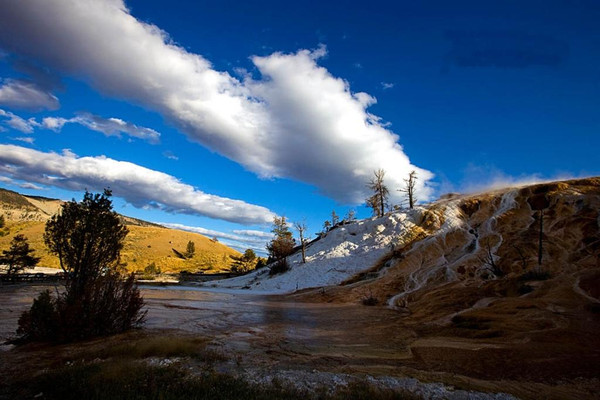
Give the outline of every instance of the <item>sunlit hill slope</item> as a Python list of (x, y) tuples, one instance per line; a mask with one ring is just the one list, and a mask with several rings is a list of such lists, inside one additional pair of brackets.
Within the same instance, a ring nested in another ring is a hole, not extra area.
[[(185, 270), (191, 272), (215, 272), (228, 271), (230, 267), (230, 255), (240, 255), (237, 251), (199, 234), (168, 228), (130, 217), (121, 216), (129, 230), (121, 256), (129, 271), (140, 271), (153, 262), (163, 272), (177, 272)], [(27, 196), (0, 188), (0, 214), (4, 215), (6, 225), (0, 237), (0, 250), (7, 249), (12, 238), (17, 234), (24, 234), (28, 239), (37, 256), (41, 257), (40, 266), (59, 268), (59, 260), (48, 252), (42, 240), (46, 221), (60, 209), (62, 201), (43, 197)], [(181, 253), (185, 252), (188, 241), (195, 242), (195, 255), (189, 259), (183, 259), (177, 256), (173, 249)]]

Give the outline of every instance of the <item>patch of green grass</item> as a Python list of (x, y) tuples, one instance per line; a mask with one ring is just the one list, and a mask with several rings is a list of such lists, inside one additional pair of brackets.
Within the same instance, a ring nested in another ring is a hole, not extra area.
[(388, 400), (405, 399), (412, 400), (421, 398), (411, 393), (375, 388), (365, 383), (355, 383), (329, 394), (325, 389), (311, 393), (275, 382), (261, 385), (249, 383), (240, 378), (214, 372), (206, 372), (201, 375), (192, 376), (184, 369), (174, 366), (165, 367), (153, 366), (134, 360), (118, 360), (86, 364), (78, 363), (42, 374), (33, 382), (21, 382), (13, 387), (9, 394), (15, 398), (30, 398), (42, 392), (44, 399), (76, 400), (83, 399), (93, 400), (116, 399), (158, 399), (162, 400), (209, 399), (213, 400), (240, 399), (271, 400), (275, 399), (296, 400), (306, 400), (310, 399), (329, 400), (356, 399)]

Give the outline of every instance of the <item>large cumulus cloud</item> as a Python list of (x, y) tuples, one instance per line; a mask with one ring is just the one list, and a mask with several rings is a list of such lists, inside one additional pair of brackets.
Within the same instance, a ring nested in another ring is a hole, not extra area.
[[(275, 53), (266, 57), (253, 57), (252, 61), (262, 75), (261, 79), (237, 79), (226, 72), (216, 71), (204, 57), (189, 52), (174, 44), (165, 33), (156, 26), (138, 21), (120, 0), (37, 0), (25, 1), (7, 0), (0, 15), (0, 39), (7, 50), (41, 61), (66, 74), (84, 79), (102, 93), (131, 101), (159, 112), (193, 140), (239, 163), (262, 177), (285, 177), (313, 184), (324, 194), (344, 203), (359, 203), (365, 199), (365, 184), (375, 169), (385, 168), (387, 184), (393, 189), (403, 186), (403, 180), (411, 170), (416, 170), (420, 178), (417, 182), (418, 198), (427, 199), (432, 191), (425, 183), (433, 176), (429, 171), (413, 166), (398, 142), (398, 137), (366, 110), (376, 100), (365, 93), (353, 93), (347, 82), (334, 76), (318, 64), (318, 58), (325, 54), (324, 47), (314, 51), (302, 50), (292, 54)], [(392, 201), (398, 201), (399, 192), (391, 190)]]

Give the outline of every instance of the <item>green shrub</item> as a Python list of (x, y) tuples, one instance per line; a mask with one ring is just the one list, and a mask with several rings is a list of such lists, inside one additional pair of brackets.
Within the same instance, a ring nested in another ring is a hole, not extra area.
[(148, 265), (148, 266), (145, 267), (144, 272), (145, 274), (150, 275), (156, 275), (161, 274), (162, 271), (161, 271), (160, 267), (157, 267), (155, 262), (153, 262)]

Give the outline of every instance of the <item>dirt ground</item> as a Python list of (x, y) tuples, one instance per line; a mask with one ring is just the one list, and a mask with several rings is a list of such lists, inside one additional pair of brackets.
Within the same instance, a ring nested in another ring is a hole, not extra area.
[[(516, 310), (526, 314), (519, 316), (533, 324), (526, 332), (513, 327), (499, 334), (495, 332), (499, 318), (491, 322), (489, 313), (448, 323), (415, 323), (415, 316), (383, 306), (368, 307), (359, 303), (311, 302), (292, 296), (266, 296), (232, 293), (206, 292), (179, 287), (158, 289), (144, 288), (143, 293), (147, 303), (148, 315), (144, 328), (133, 335), (195, 335), (209, 339), (211, 346), (234, 361), (220, 367), (227, 372), (252, 371), (254, 375), (274, 371), (318, 372), (361, 376), (410, 377), (425, 382), (440, 382), (455, 388), (485, 392), (502, 392), (526, 399), (596, 399), (600, 390), (600, 349), (597, 333), (600, 327), (598, 315), (585, 310), (571, 315), (561, 310), (543, 311), (552, 317), (535, 321), (541, 314), (519, 304), (496, 306), (495, 315)], [(128, 336), (60, 346), (31, 345), (20, 348), (2, 347), (0, 373), (4, 379), (49, 367), (70, 353), (85, 347), (106, 346)], [(30, 306), (33, 296), (45, 287), (37, 285), (15, 285), (0, 287), (0, 333), (2, 341), (14, 334), (19, 314)], [(305, 379), (315, 379), (313, 374)]]

